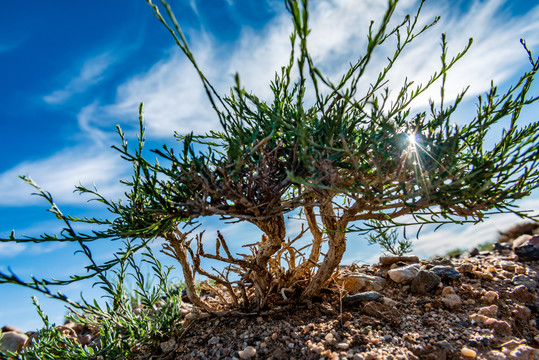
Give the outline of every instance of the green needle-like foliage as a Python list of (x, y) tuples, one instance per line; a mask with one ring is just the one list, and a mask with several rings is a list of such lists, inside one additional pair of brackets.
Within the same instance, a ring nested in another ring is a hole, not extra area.
[[(16, 283), (67, 301), (61, 294), (53, 294), (48, 288), (97, 276), (98, 282), (113, 298), (111, 311), (125, 312), (121, 284), (113, 284), (109, 279), (112, 273), (123, 279), (126, 264), (133, 266), (132, 256), (156, 238), (165, 238), (163, 252), (177, 260), (182, 268), (188, 296), (195, 306), (211, 312), (218, 308), (200, 297), (195, 282), (196, 277), (207, 277), (213, 285), (204, 284), (219, 295), (220, 305), (259, 309), (283, 300), (311, 298), (319, 293), (339, 265), (346, 247), (346, 234), (352, 231), (367, 231), (413, 224), (438, 224), (482, 221), (486, 214), (510, 212), (527, 217), (514, 203), (539, 187), (539, 121), (521, 127), (517, 121), (522, 109), (539, 98), (528, 94), (539, 67), (539, 59), (534, 59), (525, 42), (521, 41), (531, 66), (508, 90), (502, 92), (495, 86), (478, 98), (476, 113), (459, 127), (452, 118), (466, 91), (460, 93), (450, 105), (445, 100), (445, 83), (451, 69), (468, 51), (472, 41), (453, 58), (448, 57), (446, 37), (441, 38), (441, 65), (423, 85), (407, 80), (398, 91), (387, 89), (389, 72), (405, 48), (436, 24), (438, 17), (421, 28), (418, 21), (423, 2), (414, 16), (407, 16), (393, 28), (388, 27), (398, 1), (390, 0), (382, 22), (370, 25), (365, 53), (336, 81), (323, 74), (312, 58), (308, 46), (308, 0), (284, 0), (294, 25), (290, 58), (270, 84), (272, 99), (264, 100), (243, 89), (238, 74), (228, 96), (219, 95), (199, 66), (170, 7), (164, 0), (158, 5), (146, 0), (196, 70), (222, 128), (205, 134), (175, 134), (180, 146), (153, 150), (160, 162), (151, 162), (143, 157), (144, 131), (141, 106), (139, 110), (140, 132), (137, 149), (130, 149), (120, 128), (121, 146), (116, 147), (122, 158), (133, 164), (133, 178), (122, 182), (129, 188), (124, 202), (105, 199), (95, 190), (78, 185), (77, 190), (91, 195), (106, 206), (113, 217), (109, 220), (70, 217), (62, 214), (49, 195), (26, 178), (51, 205), (51, 210), (66, 226), (59, 236), (46, 234), (38, 238), (17, 238), (13, 235), (1, 241), (20, 242), (68, 241), (77, 243), (90, 262), (85, 275), (75, 275), (67, 280), (22, 280), (15, 275), (0, 274), (0, 282)], [(227, 220), (252, 223), (262, 231), (262, 238), (248, 241), (249, 254), (233, 254), (220, 232), (213, 253), (203, 249), (202, 234), (190, 236), (202, 218), (215, 215)], [(104, 264), (94, 263), (88, 243), (100, 239), (123, 239), (125, 247)], [(396, 48), (374, 81), (367, 87), (362, 86), (375, 50), (390, 38)], [(301, 213), (308, 225), (296, 239), (287, 239), (285, 213)], [(428, 89), (441, 83), (440, 100), (432, 100), (428, 111), (413, 111), (414, 101)], [(202, 259), (220, 260), (224, 266), (210, 273), (201, 267)], [(77, 223), (100, 225), (104, 229), (85, 234), (74, 231)], [(487, 140), (497, 124), (505, 128), (497, 142), (490, 146)], [(157, 293), (145, 294), (140, 286), (137, 291), (147, 307), (155, 301)], [(309, 231), (312, 237), (310, 246), (297, 248), (294, 243)], [(85, 311), (99, 312), (85, 302), (77, 306)], [(146, 281), (136, 270), (134, 276), (139, 285)], [(405, 215), (413, 221), (405, 223), (398, 219)], [(395, 248), (398, 253), (408, 249)]]

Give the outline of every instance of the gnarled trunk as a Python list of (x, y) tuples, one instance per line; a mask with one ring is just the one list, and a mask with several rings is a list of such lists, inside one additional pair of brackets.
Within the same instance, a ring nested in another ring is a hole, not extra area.
[(320, 205), (320, 215), (324, 226), (327, 232), (329, 249), (327, 255), (309, 284), (303, 293), (301, 298), (311, 298), (317, 295), (339, 265), (344, 253), (346, 249), (346, 227), (348, 222), (340, 221), (337, 217), (330, 201), (329, 200)]
[(271, 275), (268, 270), (268, 261), (282, 246), (286, 233), (286, 229), (284, 217), (285, 216), (282, 215), (258, 221), (255, 223), (264, 233), (263, 242), (258, 249), (254, 261), (257, 266), (257, 269), (251, 273), (251, 278), (255, 286), (257, 293), (259, 302), (258, 306), (262, 308), (264, 300), (267, 295), (271, 281)]

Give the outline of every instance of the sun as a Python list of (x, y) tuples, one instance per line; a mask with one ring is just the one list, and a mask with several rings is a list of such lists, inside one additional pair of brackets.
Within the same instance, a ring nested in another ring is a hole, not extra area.
[(408, 141), (410, 146), (415, 147), (416, 145), (416, 135), (413, 133), (409, 134), (408, 135)]

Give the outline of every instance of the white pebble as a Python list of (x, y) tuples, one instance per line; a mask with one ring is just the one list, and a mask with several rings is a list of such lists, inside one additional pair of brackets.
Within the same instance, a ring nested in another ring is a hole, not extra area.
[(255, 356), (256, 356), (256, 350), (255, 348), (251, 346), (247, 346), (243, 351), (239, 351), (240, 358), (243, 359), (249, 359)]

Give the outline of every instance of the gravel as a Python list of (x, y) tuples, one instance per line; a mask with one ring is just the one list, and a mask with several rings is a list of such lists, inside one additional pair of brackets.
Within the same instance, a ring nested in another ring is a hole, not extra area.
[[(395, 359), (530, 359), (539, 358), (538, 304), (539, 300), (537, 285), (539, 278), (539, 262), (519, 262), (509, 253), (500, 255), (492, 253), (461, 259), (452, 259), (452, 268), (459, 272), (460, 276), (442, 278), (443, 283), (426, 294), (411, 293), (410, 286), (391, 281), (388, 272), (392, 267), (379, 265), (365, 266), (352, 265), (341, 269), (339, 275), (341, 279), (352, 273), (362, 273), (387, 279), (387, 283), (379, 292), (381, 296), (346, 307), (341, 306), (343, 297), (356, 294), (344, 294), (337, 288), (316, 301), (279, 307), (263, 314), (236, 316), (225, 316), (218, 318), (194, 319), (184, 324), (184, 329), (174, 349), (164, 353), (160, 347), (149, 349), (137, 358), (168, 359), (353, 359), (358, 360)], [(419, 265), (426, 270), (441, 259), (422, 261)]]

